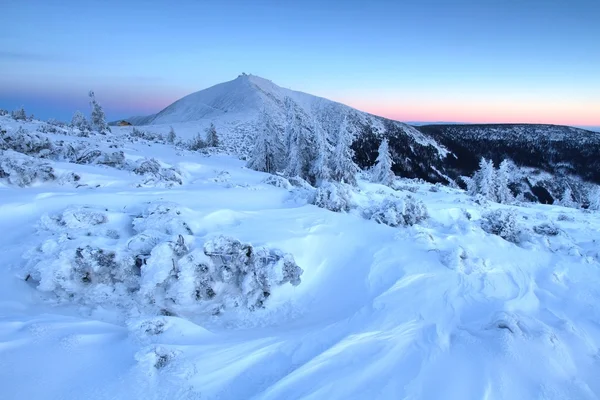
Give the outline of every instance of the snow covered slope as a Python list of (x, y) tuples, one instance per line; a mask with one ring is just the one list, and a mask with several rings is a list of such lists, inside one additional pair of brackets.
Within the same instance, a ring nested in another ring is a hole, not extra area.
[[(10, 144), (18, 150), (0, 152), (0, 231), (0, 398), (5, 399), (433, 399), (597, 399), (600, 395), (600, 213), (556, 206), (480, 204), (459, 190), (399, 178), (393, 189), (361, 180), (350, 192), (351, 211), (341, 214), (308, 204), (313, 189), (294, 186), (285, 180), (246, 169), (243, 162), (229, 155), (207, 155), (126, 135), (123, 127), (108, 135), (72, 136), (70, 130), (37, 122), (17, 122), (0, 116), (3, 141), (22, 126), (37, 139)], [(254, 294), (252, 284), (236, 293), (228, 267), (204, 282), (206, 269), (216, 268), (214, 239), (226, 235), (259, 249), (277, 249), (291, 255), (303, 272), (300, 284), (272, 285), (261, 307), (247, 307), (238, 294)], [(428, 217), (411, 226), (382, 224), (397, 216), (393, 211), (374, 219), (373, 211), (385, 204), (425, 204)], [(24, 188), (11, 183), (10, 175), (41, 170), (24, 168), (27, 163), (39, 163), (48, 174), (37, 174)], [(194, 292), (211, 284), (216, 293)], [(120, 275), (125, 264), (136, 274)], [(58, 178), (70, 172), (77, 180)]]

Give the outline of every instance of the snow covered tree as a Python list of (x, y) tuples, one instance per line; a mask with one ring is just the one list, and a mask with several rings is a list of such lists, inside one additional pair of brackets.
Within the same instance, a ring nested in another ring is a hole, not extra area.
[(189, 150), (193, 151), (197, 151), (199, 150), (207, 147), (207, 145), (202, 136), (199, 132), (195, 137), (191, 139), (187, 146)]
[(286, 137), (286, 143), (287, 165), (285, 172), (286, 176), (291, 177), (299, 177), (315, 184), (315, 179), (310, 173), (311, 169), (310, 166), (314, 159), (312, 148), (314, 144), (309, 132), (302, 124), (300, 116), (296, 109), (296, 104), (287, 96), (285, 100), (286, 112), (286, 127), (285, 131)]
[(209, 127), (206, 131), (206, 145), (209, 147), (218, 147), (220, 143), (216, 129), (213, 123), (211, 123)]
[(329, 167), (330, 150), (325, 133), (319, 122), (315, 118), (314, 125), (314, 140), (315, 144), (314, 149), (316, 158), (312, 164), (310, 172), (314, 179), (318, 182), (329, 180), (331, 177), (331, 171)]
[(27, 118), (26, 113), (23, 106), (18, 109), (13, 111), (11, 114), (12, 118), (16, 120), (21, 120), (25, 121)]
[(277, 130), (271, 118), (264, 108), (259, 115), (258, 132), (257, 138), (248, 162), (246, 167), (259, 171), (270, 173), (276, 173), (280, 165), (280, 155), (282, 152), (282, 146), (279, 140)]
[(348, 125), (347, 118), (345, 116), (338, 133), (332, 161), (332, 178), (337, 181), (354, 185), (356, 184), (356, 173), (358, 172), (358, 168), (353, 160), (353, 151), (351, 147), (353, 138)]
[(71, 122), (71, 126), (75, 128), (77, 128), (83, 131), (89, 130), (89, 125), (87, 120), (84, 115), (80, 111), (76, 111), (73, 116)]
[(593, 188), (588, 191), (588, 195), (589, 209), (594, 210), (599, 210), (600, 212), (600, 186), (594, 186)]
[(90, 90), (89, 94), (90, 100), (90, 104), (92, 108), (90, 119), (91, 126), (95, 129), (100, 133), (105, 134), (106, 132), (110, 132), (110, 128), (108, 126), (103, 109), (96, 100), (94, 92)]
[(514, 201), (514, 197), (509, 187), (510, 179), (510, 162), (506, 159), (502, 161), (496, 174), (496, 195), (498, 202), (505, 204), (509, 204)]
[(575, 208), (579, 208), (579, 204), (574, 200), (572, 190), (571, 188), (567, 186), (559, 200), (558, 204), (565, 207)]
[(497, 201), (496, 192), (496, 172), (492, 160), (486, 160), (483, 156), (479, 163), (480, 168), (477, 174), (476, 179), (478, 187), (478, 192), (487, 199), (493, 201)]
[(378, 152), (378, 156), (375, 164), (372, 170), (372, 175), (371, 177), (372, 181), (386, 185), (391, 185), (395, 179), (395, 175), (392, 170), (392, 166), (393, 162), (389, 150), (389, 145), (387, 139), (383, 139), (379, 147)]
[(167, 136), (167, 141), (169, 144), (173, 144), (175, 143), (177, 138), (176, 135), (176, 134), (172, 126), (171, 125), (170, 130)]

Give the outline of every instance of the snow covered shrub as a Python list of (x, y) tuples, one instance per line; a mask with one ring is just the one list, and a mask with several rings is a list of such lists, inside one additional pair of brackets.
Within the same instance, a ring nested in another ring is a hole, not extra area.
[(8, 111), (4, 109), (0, 109), (0, 116), (5, 116), (9, 114), (9, 112)]
[(485, 232), (499, 236), (508, 241), (519, 244), (523, 230), (517, 219), (517, 216), (515, 210), (505, 210), (500, 209), (488, 212), (482, 215), (481, 227)]
[(5, 133), (0, 137), (0, 150), (13, 150), (20, 153), (38, 157), (46, 157), (51, 154), (54, 149), (51, 141), (47, 138), (34, 133), (32, 133), (21, 127), (18, 130)]
[(69, 235), (83, 235), (92, 236), (91, 231), (102, 225), (107, 223), (108, 219), (106, 213), (86, 207), (69, 207), (59, 214), (49, 215), (45, 215), (41, 218), (39, 226), (45, 230), (56, 233), (65, 233)]
[(401, 226), (410, 226), (419, 223), (428, 218), (428, 213), (424, 203), (416, 199), (409, 195), (404, 198), (391, 197), (387, 197), (380, 203), (375, 205), (364, 211), (364, 216), (379, 223), (394, 227)]
[(12, 111), (11, 116), (14, 120), (20, 121), (24, 121), (27, 120), (26, 112), (25, 111), (23, 107), (19, 108), (19, 109)]
[(161, 232), (168, 235), (192, 235), (193, 231), (183, 217), (187, 214), (185, 209), (174, 203), (164, 202), (158, 202), (156, 203), (151, 203), (144, 212), (133, 220), (133, 228), (136, 232), (141, 233), (149, 231)]
[(336, 212), (348, 212), (352, 207), (351, 191), (343, 184), (335, 182), (325, 181), (317, 188), (311, 203), (321, 208), (324, 208)]
[(551, 223), (543, 223), (541, 224), (536, 226), (535, 225), (533, 229), (535, 233), (546, 236), (556, 236), (560, 234), (560, 230), (555, 224)]
[(83, 132), (85, 131), (89, 131), (90, 130), (90, 126), (87, 120), (84, 115), (80, 111), (76, 111), (73, 116), (71, 122), (71, 127), (76, 128)]
[(38, 290), (53, 293), (59, 302), (74, 302), (96, 306), (109, 303), (122, 304), (129, 299), (130, 293), (138, 289), (139, 281), (139, 271), (136, 267), (135, 260), (129, 254), (118, 254), (114, 251), (88, 245), (63, 248), (58, 242), (51, 239), (42, 244), (37, 251), (29, 255), (28, 272), (27, 277), (37, 283)]
[(57, 176), (54, 170), (50, 164), (41, 160), (23, 155), (13, 151), (0, 151), (0, 179), (6, 179), (9, 184), (24, 187), (29, 186), (36, 182), (43, 182), (56, 180)]
[(203, 138), (200, 134), (198, 134), (188, 142), (187, 146), (188, 150), (195, 151), (197, 151), (203, 149), (207, 147), (207, 144)]
[[(245, 306), (250, 310), (263, 307), (274, 286), (280, 286), (288, 282), (295, 286), (300, 284), (303, 271), (295, 262), (292, 256), (279, 250), (262, 247), (254, 249), (250, 244), (242, 243), (236, 239), (224, 236), (219, 236), (208, 241), (204, 245), (204, 254), (209, 257), (210, 263), (204, 263), (204, 268), (198, 270), (199, 280), (203, 285), (201, 295), (213, 298), (223, 305)], [(217, 284), (221, 282), (226, 285)]]
[(283, 188), (288, 190), (292, 189), (292, 186), (288, 179), (285, 178), (280, 176), (274, 175), (270, 175), (262, 181), (262, 183), (274, 186), (279, 188)]
[(127, 165), (126, 162), (125, 156), (123, 151), (118, 151), (116, 152), (108, 153), (100, 152), (100, 155), (93, 161), (97, 164), (104, 165), (116, 168), (122, 169)]
[(154, 185), (162, 183), (167, 185), (167, 186), (176, 184), (181, 185), (182, 181), (180, 173), (175, 168), (164, 168), (157, 160), (152, 158), (153, 159), (143, 159), (138, 161), (136, 167), (132, 170), (136, 174), (144, 176), (144, 184), (154, 184)]
[(571, 216), (564, 213), (562, 213), (558, 215), (558, 221), (566, 221), (570, 222), (574, 221), (574, 218)]
[[(133, 220), (134, 231), (139, 233), (130, 238), (123, 237), (128, 231), (121, 222), (129, 216), (120, 213), (115, 216), (107, 211), (84, 207), (71, 207), (58, 214), (43, 217), (39, 224), (40, 232), (51, 236), (25, 254), (24, 278), (42, 291), (52, 294), (57, 302), (73, 302), (94, 307), (105, 306), (120, 308), (129, 313), (146, 312), (155, 315), (171, 315), (181, 313), (206, 313), (215, 315), (229, 309), (242, 308), (253, 311), (264, 307), (274, 288), (288, 283), (298, 286), (303, 271), (295, 262), (292, 256), (277, 249), (253, 246), (230, 237), (220, 236), (211, 239), (191, 251), (186, 239), (192, 233), (182, 217), (186, 210), (174, 204), (160, 203), (150, 205), (144, 213)], [(162, 326), (148, 326), (149, 334), (160, 334)]]
[(153, 142), (163, 143), (165, 140), (162, 134), (148, 131), (146, 131), (133, 127), (132, 131), (130, 135), (132, 137), (142, 139)]

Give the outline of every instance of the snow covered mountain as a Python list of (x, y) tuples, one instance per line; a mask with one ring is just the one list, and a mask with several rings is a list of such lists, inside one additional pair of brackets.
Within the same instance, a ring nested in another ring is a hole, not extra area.
[[(148, 129), (166, 133), (171, 125), (178, 132), (195, 132), (202, 131), (211, 123), (215, 124), (219, 132), (235, 142), (238, 154), (243, 156), (253, 147), (259, 113), (264, 110), (269, 114), (283, 135), (285, 120), (285, 99), (290, 98), (300, 111), (300, 118), (306, 129), (313, 129), (315, 121), (319, 122), (332, 143), (333, 143), (344, 118), (350, 126), (355, 138), (374, 137), (379, 143), (383, 137), (388, 137), (394, 150), (393, 156), (398, 162), (397, 172), (403, 172), (405, 176), (422, 178), (435, 181), (446, 181), (443, 173), (444, 169), (442, 161), (447, 156), (447, 150), (435, 140), (409, 125), (370, 114), (327, 99), (280, 87), (268, 80), (254, 75), (242, 74), (235, 79), (186, 96), (153, 115), (128, 118), (129, 122), (135, 125), (148, 125)], [(359, 154), (357, 160), (362, 167), (371, 166), (377, 156), (371, 152), (371, 144), (356, 142), (355, 149)]]
[(316, 121), (322, 125), (330, 143), (334, 142), (339, 128), (344, 118), (352, 128), (355, 162), (365, 170), (373, 165), (377, 156), (377, 150), (383, 138), (387, 138), (394, 163), (393, 170), (397, 175), (446, 184), (462, 184), (461, 176), (471, 176), (477, 168), (481, 157), (492, 159), (498, 165), (505, 158), (513, 160), (520, 168), (521, 182), (513, 187), (516, 193), (541, 202), (554, 202), (567, 188), (572, 188), (579, 202), (586, 202), (581, 180), (600, 183), (600, 159), (596, 156), (600, 151), (600, 133), (565, 126), (522, 124), (483, 125), (445, 124), (414, 126), (366, 113), (336, 102), (308, 94), (279, 87), (271, 81), (252, 75), (243, 74), (235, 79), (189, 95), (175, 102), (156, 114), (128, 119), (134, 125), (146, 125), (148, 129), (165, 133), (172, 127), (185, 138), (204, 130), (211, 123), (215, 124), (220, 134), (228, 137), (231, 152), (243, 157), (253, 148), (259, 112), (266, 110), (283, 136), (285, 121), (285, 99), (289, 98), (297, 105), (302, 123), (307, 129), (312, 129)]

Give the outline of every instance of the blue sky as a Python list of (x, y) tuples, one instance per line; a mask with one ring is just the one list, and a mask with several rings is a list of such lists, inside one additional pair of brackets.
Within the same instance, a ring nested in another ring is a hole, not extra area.
[(596, 0), (555, 1), (497, 0), (461, 1), (173, 1), (16, 1), (0, 0), (0, 107), (10, 109), (21, 105), (42, 118), (55, 117), (67, 120), (77, 108), (87, 112), (87, 92), (92, 88), (111, 119), (155, 112), (184, 95), (236, 77), (241, 72), (257, 74), (282, 86), (330, 98), (378, 114), (402, 120), (497, 122), (541, 122), (600, 126), (600, 2)]

